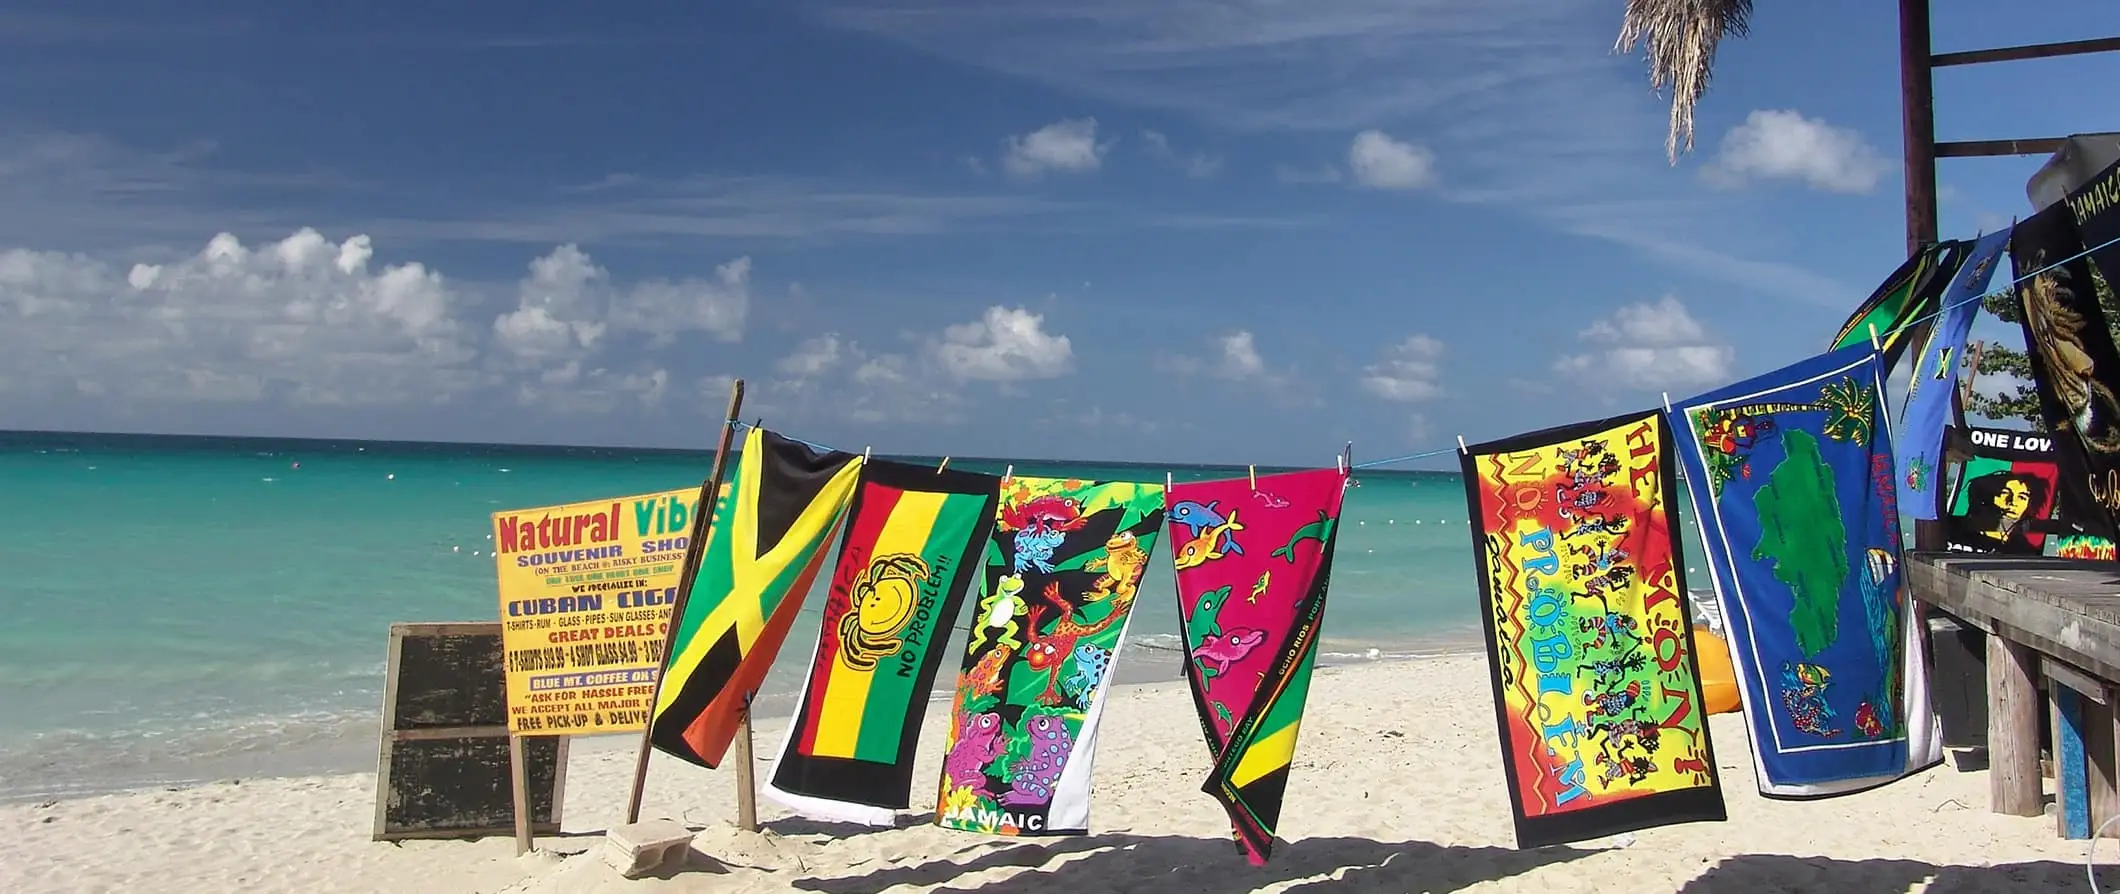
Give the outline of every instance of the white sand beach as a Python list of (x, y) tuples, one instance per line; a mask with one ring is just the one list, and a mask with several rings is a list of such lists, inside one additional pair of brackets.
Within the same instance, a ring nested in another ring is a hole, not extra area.
[[(1877, 791), (1814, 803), (1773, 802), (1758, 798), (1737, 715), (1714, 720), (1730, 821), (1656, 828), (1626, 838), (1529, 851), (1514, 849), (1484, 663), (1470, 655), (1322, 669), (1314, 685), (1276, 849), (1269, 866), (1252, 869), (1234, 850), (1223, 813), (1199, 788), (1209, 757), (1182, 682), (1114, 690), (1097, 754), (1091, 836), (1059, 839), (997, 839), (917, 824), (882, 831), (809, 822), (761, 801), (764, 834), (735, 831), (732, 775), (658, 759), (650, 776), (645, 817), (672, 817), (700, 830), (689, 869), (629, 882), (597, 858), (604, 828), (621, 818), (631, 766), (628, 736), (577, 742), (567, 781), (564, 835), (540, 840), (538, 852), (518, 858), (510, 840), (371, 843), (374, 775), (252, 780), (0, 808), (0, 892), (664, 892), (1067, 891), (1347, 891), (1868, 892), (2087, 891), (2084, 843), (2058, 839), (2053, 820), (1989, 814), (1987, 774), (1949, 764)], [(916, 805), (937, 776), (947, 705), (937, 704), (926, 725)], [(778, 744), (784, 720), (759, 723), (761, 757)], [(2120, 841), (2100, 849), (2101, 866), (2120, 862)], [(2120, 887), (2120, 869), (2099, 871), (2101, 886)]]

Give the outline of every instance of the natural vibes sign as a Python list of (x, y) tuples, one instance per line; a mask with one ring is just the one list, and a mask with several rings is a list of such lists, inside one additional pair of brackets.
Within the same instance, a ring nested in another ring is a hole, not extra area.
[(528, 735), (566, 735), (637, 731), (645, 725), (697, 503), (697, 488), (492, 514), (510, 732)]

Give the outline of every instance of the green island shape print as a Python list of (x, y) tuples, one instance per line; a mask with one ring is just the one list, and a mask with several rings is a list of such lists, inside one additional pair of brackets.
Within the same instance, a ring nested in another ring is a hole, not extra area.
[(1850, 572), (1846, 555), (1846, 534), (1836, 496), (1833, 470), (1823, 459), (1816, 436), (1798, 429), (1784, 429), (1780, 437), (1787, 457), (1772, 470), (1768, 483), (1754, 494), (1753, 501), (1761, 526), (1761, 537), (1751, 556), (1755, 560), (1772, 559), (1775, 577), (1789, 587), (1794, 601), (1789, 618), (1799, 647), (1807, 657), (1814, 657), (1837, 641), (1839, 593)]

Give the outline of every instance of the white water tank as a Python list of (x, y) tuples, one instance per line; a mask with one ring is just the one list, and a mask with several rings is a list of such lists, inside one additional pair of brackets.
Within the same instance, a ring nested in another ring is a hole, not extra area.
[(2028, 181), (2026, 189), (2035, 211), (2054, 204), (2120, 160), (2120, 133), (2073, 134)]

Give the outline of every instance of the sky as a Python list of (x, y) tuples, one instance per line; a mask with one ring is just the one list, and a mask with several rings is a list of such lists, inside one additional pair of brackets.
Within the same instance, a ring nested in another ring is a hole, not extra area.
[[(743, 417), (809, 441), (878, 453), (1319, 465), (1350, 441), (1362, 462), (1656, 406), (1821, 352), (1849, 311), (1904, 259), (1896, 12), (1891, 5), (1799, 0), (1759, 4), (1750, 37), (1725, 42), (1690, 151), (1673, 164), (1664, 153), (1667, 109), (1639, 56), (1615, 52), (1621, 0), (726, 0), (711, 4), (355, 4), (331, 10), (229, 0), (208, 5), (13, 2), (1, 15), (0, 174), (0, 428), (683, 447), (709, 446), (733, 377), (747, 383)], [(1949, 68), (1936, 74), (1939, 138), (1984, 139), (2116, 130), (2115, 56)], [(1992, 3), (1934, 0), (1938, 52), (2120, 34), (2120, 6), (2087, 0), (2042, 3), (2040, 16), (2006, 16)], [(1942, 235), (1964, 239), (2029, 211), (2023, 184), (2043, 158), (1941, 161)]]

